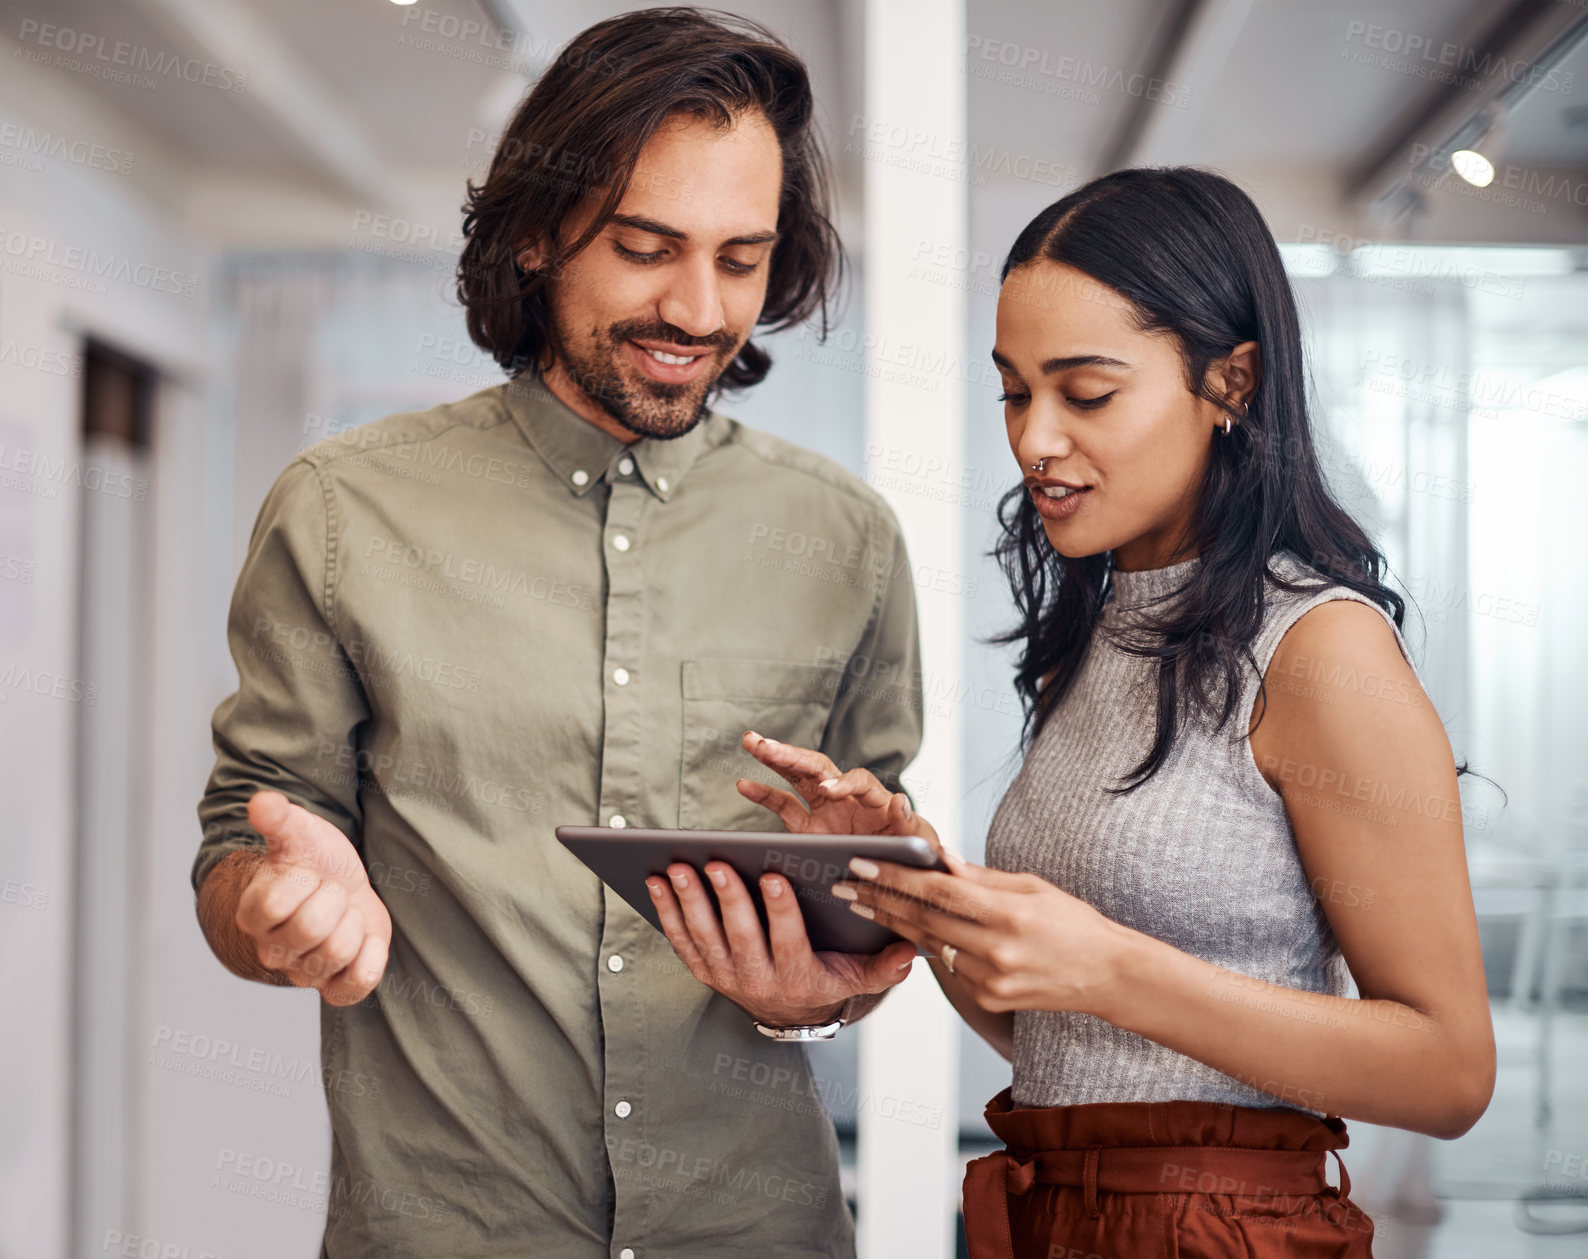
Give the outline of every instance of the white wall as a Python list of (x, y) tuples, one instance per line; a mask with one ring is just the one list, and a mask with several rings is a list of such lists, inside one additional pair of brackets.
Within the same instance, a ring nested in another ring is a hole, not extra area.
[[(77, 1243), (80, 1253), (99, 1253), (110, 1231), (220, 1252), (226, 1233), (198, 1235), (190, 1202), (195, 1187), (166, 1174), (182, 1163), (197, 1115), (227, 1129), (251, 1100), (234, 1091), (148, 1066), (157, 1025), (228, 1024), (214, 1014), (238, 987), (207, 954), (194, 919), (186, 871), (198, 839), (193, 807), (208, 767), (207, 714), (217, 692), (215, 644), (222, 641), (222, 594), (203, 560), (203, 542), (229, 510), (225, 485), (206, 481), (210, 257), (175, 216), (170, 155), (58, 79), (8, 56), (0, 91), (0, 434), (6, 471), (0, 487), (0, 788), (7, 816), (0, 838), (0, 969), (12, 1018), (0, 1046), (0, 1255), (54, 1256), (66, 1253), (69, 1224), (70, 1016), (74, 897), (74, 727), (79, 714), (91, 722), (114, 710), (127, 678), (76, 678), (79, 528), (84, 493), (132, 494), (153, 544), (137, 576), (151, 583), (154, 652), (141, 682), (157, 701), (145, 715), (151, 777), (134, 829), (149, 835), (148, 885), (125, 889), (134, 913), (130, 962), (132, 1011), (125, 1044), (134, 1088), (124, 1100), (132, 1148), (117, 1151), (124, 1172)], [(105, 469), (80, 454), (81, 337), (86, 332), (140, 356), (162, 371), (151, 484), (103, 479)]]

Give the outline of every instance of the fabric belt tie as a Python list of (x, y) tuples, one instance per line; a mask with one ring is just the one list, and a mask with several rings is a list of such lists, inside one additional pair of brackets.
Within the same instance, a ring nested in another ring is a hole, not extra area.
[(1008, 1208), (1008, 1196), (1023, 1196), (1037, 1183), (1083, 1187), (1085, 1214), (1099, 1216), (1097, 1193), (1193, 1193), (1255, 1196), (1332, 1194), (1342, 1199), (1350, 1194), (1350, 1180), (1336, 1152), (1341, 1182), (1338, 1190), (1326, 1182), (1324, 1152), (1208, 1146), (1107, 1147), (1095, 1145), (1083, 1149), (1038, 1151), (1001, 1150), (968, 1162), (963, 1188), (964, 1210), (971, 1259), (1014, 1259)]

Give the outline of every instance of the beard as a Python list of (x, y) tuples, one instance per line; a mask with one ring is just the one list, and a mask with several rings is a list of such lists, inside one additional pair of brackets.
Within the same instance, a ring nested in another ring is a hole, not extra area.
[[(661, 320), (632, 318), (595, 331), (585, 345), (572, 345), (560, 325), (552, 330), (568, 376), (587, 397), (628, 430), (648, 438), (671, 440), (687, 434), (706, 416), (710, 395), (738, 348), (740, 341), (725, 329), (706, 337), (694, 337)], [(626, 362), (625, 343), (641, 338), (714, 351), (717, 361), (702, 372), (699, 379), (679, 385), (647, 379)]]

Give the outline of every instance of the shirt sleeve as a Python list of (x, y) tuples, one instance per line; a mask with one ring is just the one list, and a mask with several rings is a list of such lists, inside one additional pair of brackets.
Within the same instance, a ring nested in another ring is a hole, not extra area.
[(841, 769), (866, 766), (891, 789), (900, 790), (898, 777), (919, 752), (923, 730), (923, 696), (914, 581), (902, 534), (892, 513), (882, 506), (874, 530), (874, 553), (887, 558), (877, 568), (878, 597), (869, 623), (847, 661), (821, 748)]
[(283, 471), (262, 504), (230, 606), (227, 641), (240, 679), (237, 691), (218, 706), (211, 721), (216, 760), (198, 809), (203, 836), (190, 876), (195, 891), (216, 863), (232, 852), (265, 844), (246, 822), (246, 805), (255, 792), (269, 788), (336, 825), (360, 850), (362, 817), (358, 791), (357, 744), (359, 726), (371, 716), (366, 692), (336, 635), (333, 598), (339, 524), (331, 491), (316, 466), (300, 458)]

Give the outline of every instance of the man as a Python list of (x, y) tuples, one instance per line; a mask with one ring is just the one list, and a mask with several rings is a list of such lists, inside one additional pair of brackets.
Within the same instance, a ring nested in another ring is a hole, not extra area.
[[(714, 951), (710, 989), (687, 972), (663, 938), (554, 841), (556, 824), (767, 828), (772, 818), (734, 788), (755, 767), (738, 742), (751, 729), (896, 780), (921, 738), (914, 595), (897, 523), (874, 492), (824, 459), (738, 425), (708, 408), (718, 389), (757, 384), (771, 363), (750, 334), (824, 316), (838, 261), (803, 65), (763, 28), (683, 8), (626, 14), (588, 29), (547, 70), (508, 126), (484, 185), (471, 187), (458, 286), (473, 337), (513, 374), (507, 384), (423, 413), (395, 416), (312, 447), (285, 469), (263, 504), (234, 596), (228, 633), (241, 684), (214, 714), (216, 764), (199, 811), (205, 834), (193, 872), (201, 923), (214, 953), (241, 977), (320, 991), (323, 1062), (334, 1137), (324, 1253), (333, 1257), (850, 1255), (854, 1230), (838, 1187), (836, 1141), (800, 1047), (757, 1032), (854, 1018), (909, 971), (911, 945), (867, 957), (812, 956), (785, 881), (764, 878), (778, 944)], [(748, 893), (735, 879), (716, 889), (730, 937), (744, 944)], [(698, 885), (680, 897), (700, 926)]]

